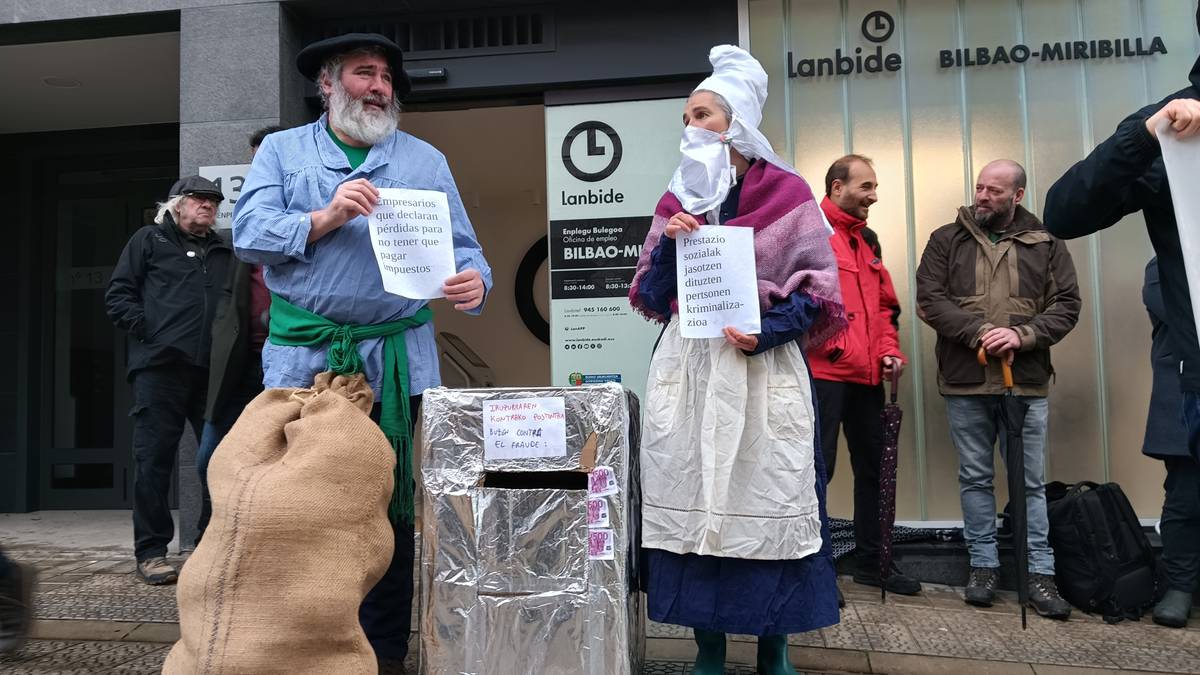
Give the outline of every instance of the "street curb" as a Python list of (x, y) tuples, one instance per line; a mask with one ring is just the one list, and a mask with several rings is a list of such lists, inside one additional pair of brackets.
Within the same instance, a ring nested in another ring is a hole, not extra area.
[[(1035, 664), (848, 649), (812, 647), (791, 645), (789, 649), (790, 659), (797, 670), (859, 674), (918, 675), (957, 675), (965, 672), (974, 675), (1109, 675), (1128, 671), (1089, 667)], [(43, 640), (134, 642), (172, 644), (179, 639), (178, 623), (130, 622), (99, 620), (75, 620), (49, 619), (34, 622), (29, 638)], [(695, 658), (694, 640), (681, 638), (646, 638), (646, 658), (651, 661), (690, 662)], [(727, 664), (753, 667), (756, 661), (757, 643), (730, 639), (727, 648)], [(1143, 675), (1153, 675), (1159, 671), (1139, 671)]]
[(53, 619), (34, 621), (29, 637), (33, 639), (56, 640), (143, 642), (171, 644), (179, 640), (179, 628), (177, 623), (131, 622), (100, 620), (69, 620)]

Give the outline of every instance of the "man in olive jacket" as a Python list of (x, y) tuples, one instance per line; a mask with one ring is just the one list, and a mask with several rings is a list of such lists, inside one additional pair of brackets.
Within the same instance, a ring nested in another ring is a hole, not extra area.
[[(965, 600), (972, 605), (991, 606), (999, 564), (996, 541), (993, 452), (999, 434), (993, 412), (1005, 390), (998, 359), (1012, 363), (1016, 394), (1029, 406), (1023, 431), (1027, 496), (1030, 604), (1043, 616), (1068, 619), (1071, 607), (1059, 595), (1054, 582), (1054, 557), (1049, 545), (1043, 473), (1049, 382), (1053, 372), (1049, 349), (1075, 328), (1081, 304), (1074, 266), (1065, 244), (1048, 234), (1036, 217), (1020, 206), (1027, 182), (1022, 166), (1010, 160), (997, 160), (984, 167), (976, 183), (974, 206), (960, 208), (957, 220), (932, 233), (917, 272), (917, 298), (920, 317), (937, 332), (936, 352), (939, 366), (939, 389), (945, 399), (951, 435), (959, 455), (960, 494), (971, 567)], [(979, 365), (976, 353), (981, 346), (991, 355), (987, 369)]]

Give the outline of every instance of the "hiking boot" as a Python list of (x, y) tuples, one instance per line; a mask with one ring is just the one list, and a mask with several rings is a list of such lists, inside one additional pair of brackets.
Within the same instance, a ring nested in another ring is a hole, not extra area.
[(10, 561), (8, 565), (8, 575), (0, 581), (0, 654), (17, 650), (23, 643), (32, 622), (32, 600), (34, 584), (36, 579), (36, 570), (32, 566)]
[(758, 637), (757, 654), (757, 674), (762, 675), (798, 675), (790, 662), (786, 635), (770, 635)]
[[(905, 595), (916, 595), (921, 592), (922, 587), (919, 581), (902, 573), (893, 561), (891, 565), (891, 572), (886, 581), (886, 590), (890, 593)], [(852, 578), (855, 583), (876, 587), (883, 585), (880, 578), (878, 562), (873, 565), (862, 563), (857, 566)]]
[(1067, 620), (1071, 613), (1071, 605), (1060, 596), (1052, 575), (1036, 574), (1031, 574), (1028, 587), (1028, 603), (1040, 616), (1060, 620)]
[(1189, 618), (1193, 599), (1191, 593), (1173, 589), (1167, 591), (1163, 598), (1155, 606), (1153, 612), (1153, 621), (1157, 624), (1174, 628), (1182, 628), (1186, 626)]
[(996, 568), (979, 567), (971, 566), (969, 578), (965, 591), (965, 602), (970, 605), (982, 607), (991, 607), (994, 601), (998, 577)]
[(178, 571), (168, 563), (165, 557), (156, 557), (137, 562), (136, 575), (140, 580), (149, 585), (165, 585), (175, 583), (178, 579)]
[(693, 675), (724, 675), (725, 671), (726, 645), (726, 633), (694, 629), (694, 638), (698, 648), (697, 658), (692, 671)]

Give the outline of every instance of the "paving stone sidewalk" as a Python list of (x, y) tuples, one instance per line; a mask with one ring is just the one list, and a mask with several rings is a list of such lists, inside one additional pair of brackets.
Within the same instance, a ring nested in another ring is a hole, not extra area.
[[(881, 604), (878, 590), (858, 585), (843, 577), (840, 581), (848, 602), (838, 626), (791, 637), (793, 662), (810, 672), (895, 673), (987, 673), (1035, 675), (1099, 675), (1112, 672), (1200, 673), (1200, 618), (1194, 618), (1186, 629), (1174, 630), (1157, 626), (1147, 620), (1109, 625), (1097, 617), (1075, 612), (1068, 623), (1047, 620), (1030, 613), (1028, 630), (1022, 631), (1014, 594), (1001, 593), (1000, 601), (991, 609), (970, 608), (961, 601), (962, 589), (928, 585), (922, 597), (889, 596), (886, 604)], [(67, 551), (17, 547), (8, 551), (14, 558), (35, 564), (41, 572), (36, 606), (39, 622), (32, 639), (20, 652), (0, 657), (0, 673), (44, 675), (50, 673), (157, 673), (178, 630), (174, 587), (149, 587), (135, 581), (132, 561), (122, 551)], [(690, 672), (695, 647), (688, 629), (651, 622), (647, 628), (647, 675), (682, 675)], [(731, 636), (730, 663), (754, 663), (754, 637)], [(750, 666), (732, 665), (727, 673), (746, 675), (755, 672)]]

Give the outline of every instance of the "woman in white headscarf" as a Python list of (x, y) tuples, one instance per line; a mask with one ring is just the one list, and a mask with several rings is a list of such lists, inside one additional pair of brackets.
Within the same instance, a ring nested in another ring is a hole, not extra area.
[[(817, 447), (815, 403), (803, 346), (822, 344), (846, 325), (827, 224), (808, 184), (773, 152), (758, 128), (766, 95), (767, 75), (746, 51), (726, 44), (710, 51), (714, 72), (696, 88), (685, 106), (681, 164), (657, 207), (630, 293), (631, 304), (647, 317), (666, 324), (652, 362), (647, 387), (642, 436), (643, 529), (650, 617), (657, 621), (693, 627), (699, 650), (694, 674), (723, 674), (726, 633), (759, 635), (758, 671), (772, 675), (794, 674), (787, 657), (786, 636), (838, 623), (836, 582), (827, 523), (823, 458)], [(762, 330), (755, 336), (726, 327), (723, 339), (684, 339), (678, 329), (674, 239), (706, 223), (753, 228)]]

